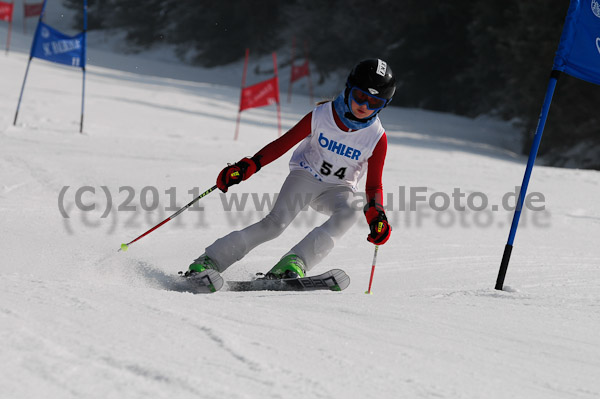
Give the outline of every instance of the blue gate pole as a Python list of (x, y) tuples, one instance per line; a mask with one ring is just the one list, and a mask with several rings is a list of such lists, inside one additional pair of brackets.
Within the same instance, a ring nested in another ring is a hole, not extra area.
[(548, 84), (546, 93), (533, 142), (530, 151), (526, 169), (512, 222), (510, 231), (508, 241), (505, 247), (497, 279), (495, 287), (496, 290), (502, 290), (506, 274), (521, 213), (534, 163), (536, 158), (542, 137), (553, 95), (556, 87), (557, 81), (560, 76), (561, 71), (553, 70)]
[(13, 126), (15, 126), (17, 121), (19, 111), (25, 86), (32, 57), (30, 55), (26, 69), (25, 75), (20, 94), (16, 111), (13, 123)]
[(81, 134), (83, 129), (84, 111), (85, 85), (86, 69), (86, 55), (87, 37), (86, 39), (87, 33), (87, 0), (84, 0), (83, 7), (84, 14), (83, 29), (83, 38), (82, 57), (82, 61), (83, 65), (82, 70), (83, 74), (82, 91), (82, 103), (81, 108), (80, 129)]
[(33, 56), (33, 49), (35, 48), (37, 40), (39, 35), (40, 25), (45, 13), (46, 1), (48, 0), (44, 0), (42, 6), (42, 10), (41, 10), (33, 40), (30, 52), (30, 55), (26, 69), (25, 75), (20, 94), (14, 120), (12, 125), (16, 125), (18, 115), (22, 98), (29, 69)]
[(80, 131), (78, 132), (82, 133), (83, 128), (84, 112), (84, 107), (85, 87), (85, 76), (86, 70), (85, 72), (85, 67), (83, 67), (83, 75), (82, 94), (82, 106), (81, 110), (80, 127)]

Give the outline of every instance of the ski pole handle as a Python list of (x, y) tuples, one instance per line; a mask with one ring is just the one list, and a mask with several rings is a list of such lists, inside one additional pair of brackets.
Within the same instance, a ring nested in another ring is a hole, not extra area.
[(176, 217), (199, 200), (213, 191), (218, 188), (215, 184), (214, 186), (198, 196), (185, 206), (181, 208), (175, 213), (152, 228), (136, 238), (128, 243), (121, 244), (120, 248), (117, 252), (122, 251), (120, 250), (126, 251), (128, 248), (128, 246), (157, 229), (169, 221)]
[(368, 289), (365, 293), (366, 294), (372, 294), (371, 289), (373, 279), (376, 263), (377, 255), (379, 247), (379, 245), (376, 245), (374, 251), (373, 259), (372, 264), (371, 272)]

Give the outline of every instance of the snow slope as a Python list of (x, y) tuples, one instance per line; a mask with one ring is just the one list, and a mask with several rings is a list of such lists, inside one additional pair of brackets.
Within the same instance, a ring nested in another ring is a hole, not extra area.
[[(391, 140), (383, 183), (394, 207), (388, 212), (394, 228), (391, 241), (380, 249), (372, 295), (365, 295), (374, 247), (365, 241), (367, 229), (362, 219), (315, 272), (341, 266), (351, 275), (352, 284), (344, 293), (239, 293), (223, 291), (211, 296), (176, 291), (175, 277), (216, 238), (266, 215), (253, 205), (251, 194), (276, 193), (287, 174), (287, 155), (230, 192), (250, 195), (245, 211), (225, 210), (231, 197), (213, 193), (202, 200), (203, 212), (189, 211), (131, 246), (129, 252), (116, 252), (120, 245), (144, 232), (193, 198), (188, 189), (201, 192), (213, 185), (216, 173), (227, 163), (253, 153), (278, 135), (274, 107), (245, 111), (239, 141), (233, 142), (241, 67), (226, 67), (232, 84), (223, 86), (223, 72), (180, 67), (140, 58), (129, 58), (149, 73), (142, 75), (124, 71), (123, 57), (90, 49), (84, 134), (78, 134), (81, 81), (80, 71), (33, 60), (17, 127), (12, 122), (26, 63), (27, 37), (15, 34), (15, 50), (0, 60), (0, 359), (0, 390), (2, 398), (252, 398), (261, 397), (284, 398), (597, 398), (600, 394), (600, 249), (596, 246), (600, 230), (600, 173), (536, 166), (529, 192), (543, 193), (546, 212), (524, 211), (503, 292), (493, 289), (512, 214), (507, 211), (437, 211), (422, 201), (414, 211), (400, 211), (412, 188), (441, 200), (458, 188), (467, 195), (484, 192), (492, 206), (521, 182), (525, 159), (511, 151), (518, 145), (517, 135), (506, 125), (485, 119), (475, 120), (412, 109), (387, 108), (381, 115)], [(223, 275), (229, 279), (244, 279), (267, 269), (322, 218), (306, 211), (281, 237), (257, 249)], [(295, 96), (292, 104), (283, 103), (283, 126), (288, 129), (311, 108), (307, 97)], [(84, 187), (80, 206), (97, 206), (85, 212), (75, 205), (77, 190)], [(195, 81), (174, 79), (194, 72), (199, 74)], [(153, 78), (152, 70), (165, 72)]]

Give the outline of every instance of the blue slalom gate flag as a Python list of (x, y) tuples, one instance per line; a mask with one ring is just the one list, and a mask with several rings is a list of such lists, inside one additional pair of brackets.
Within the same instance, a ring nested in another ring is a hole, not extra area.
[(77, 67), (85, 68), (85, 49), (86, 41), (85, 39), (86, 33), (82, 32), (74, 36), (69, 36), (62, 33), (41, 21), (38, 25), (31, 50), (30, 56), (65, 65)]
[(600, 0), (571, 0), (559, 45), (554, 62), (553, 70), (564, 72), (574, 77), (596, 84), (600, 84)]
[(600, 85), (600, 0), (571, 0), (556, 55), (533, 142), (530, 151), (529, 156), (508, 239), (505, 248), (496, 282), (495, 289), (502, 290), (524, 201), (534, 164), (539, 148), (557, 82), (562, 72), (566, 73), (576, 78)]
[(42, 6), (37, 27), (34, 36), (22, 86), (13, 123), (13, 125), (16, 125), (20, 107), (32, 59), (37, 58), (64, 65), (81, 68), (83, 73), (82, 86), (81, 118), (80, 119), (80, 133), (83, 132), (84, 108), (86, 65), (86, 48), (87, 26), (87, 0), (83, 0), (83, 31), (75, 36), (69, 36), (55, 29), (43, 22), (47, 0), (43, 0)]

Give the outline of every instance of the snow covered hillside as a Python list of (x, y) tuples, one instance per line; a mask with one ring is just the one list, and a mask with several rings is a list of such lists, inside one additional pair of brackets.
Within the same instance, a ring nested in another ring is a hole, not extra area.
[[(17, 126), (12, 123), (27, 60), (28, 38), (15, 33), (13, 52), (0, 56), (0, 394), (2, 398), (482, 398), (596, 398), (600, 396), (600, 250), (597, 243), (600, 231), (600, 172), (535, 167), (529, 191), (546, 210), (524, 211), (503, 292), (493, 289), (512, 215), (501, 202), (514, 203), (514, 187), (521, 183), (526, 159), (514, 153), (519, 138), (506, 124), (410, 109), (386, 108), (381, 114), (390, 142), (384, 180), (393, 232), (390, 241), (380, 248), (371, 296), (366, 294), (374, 247), (366, 241), (367, 227), (362, 218), (314, 272), (343, 267), (353, 281), (343, 293), (243, 293), (223, 291), (209, 296), (176, 291), (176, 271), (183, 270), (216, 238), (267, 215), (265, 203), (278, 191), (287, 173), (287, 155), (225, 195), (213, 193), (200, 201), (204, 211), (190, 210), (131, 246), (128, 252), (117, 252), (119, 245), (138, 236), (213, 185), (220, 168), (256, 151), (278, 135), (274, 106), (243, 112), (239, 141), (233, 141), (242, 68), (207, 71), (90, 50), (84, 134), (78, 134), (81, 93), (81, 71), (33, 60)], [(267, 270), (323, 217), (304, 211), (282, 236), (256, 250), (224, 273), (225, 279), (245, 279)], [(283, 126), (289, 128), (312, 108), (306, 97), (294, 96), (292, 104), (283, 103)], [(125, 62), (145, 70), (145, 75), (124, 71)], [(244, 211), (229, 201), (246, 193)], [(452, 195), (457, 189), (465, 196), (454, 205)], [(485, 210), (476, 211), (485, 195), (489, 203)], [(441, 211), (445, 198), (451, 198), (450, 206)]]

